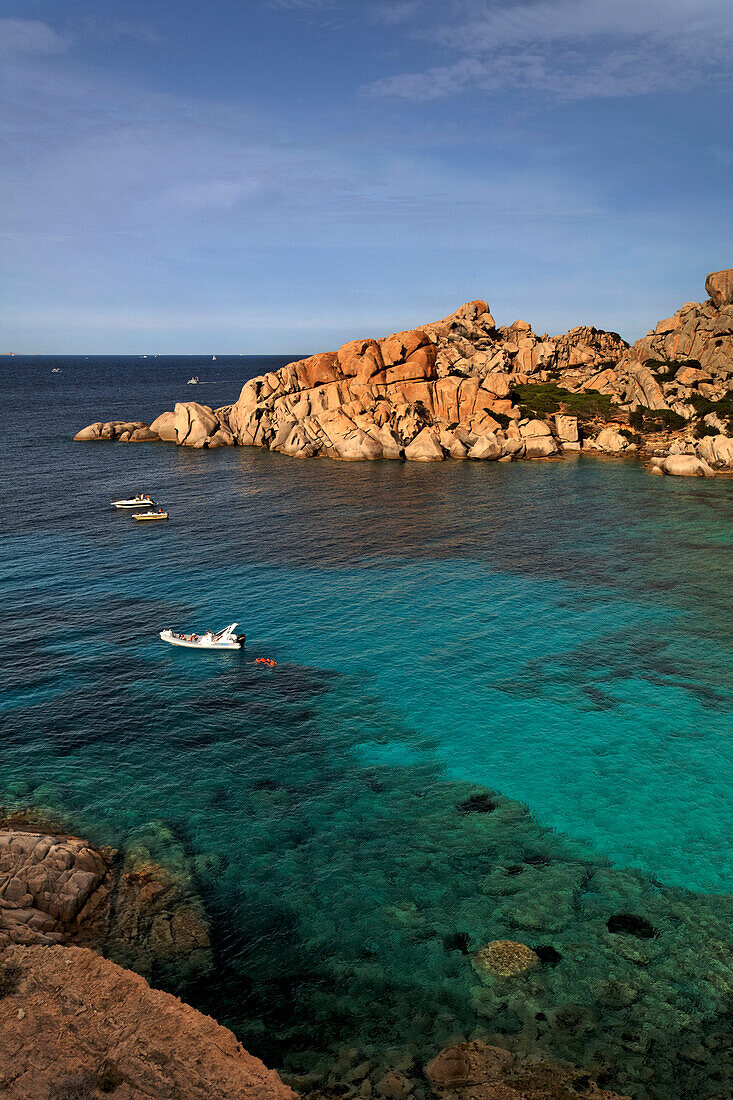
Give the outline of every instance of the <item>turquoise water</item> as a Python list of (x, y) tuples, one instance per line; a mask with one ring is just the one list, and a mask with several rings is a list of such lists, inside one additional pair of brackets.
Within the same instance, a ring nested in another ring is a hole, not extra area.
[[(125, 846), (143, 837), (158, 858), (192, 867), (212, 923), (216, 968), (196, 988), (172, 987), (235, 1028), (247, 1047), (279, 1067), (300, 1072), (321, 1065), (340, 1046), (355, 1046), (377, 1064), (399, 1048), (423, 1062), (454, 1036), (480, 1034), (576, 1061), (640, 1098), (726, 1096), (733, 987), (731, 653), (730, 480), (652, 479), (635, 463), (441, 464), (302, 462), (245, 448), (204, 453), (162, 446), (74, 445), (67, 437), (91, 419), (120, 415), (148, 417), (186, 396), (187, 365), (74, 362), (51, 384), (44, 361), (14, 363), (2, 396), (14, 427), (0, 445), (4, 475), (19, 499), (0, 538), (0, 595), (10, 612), (2, 641), (0, 793), (7, 806), (41, 805), (93, 839)], [(470, 964), (473, 951), (501, 936), (545, 949), (540, 970), (510, 986), (484, 986)], [(156, 638), (160, 627), (222, 625), (235, 617), (248, 636), (243, 654), (196, 654), (164, 647)], [(137, 488), (153, 491), (171, 510), (170, 523), (141, 531), (107, 501)], [(198, 399), (224, 404), (261, 363), (216, 363), (223, 380)], [(611, 918), (630, 914), (646, 920), (654, 935), (609, 930)], [(483, 795), (490, 812), (466, 809), (471, 794)], [(262, 654), (278, 660), (272, 672), (251, 663)]]

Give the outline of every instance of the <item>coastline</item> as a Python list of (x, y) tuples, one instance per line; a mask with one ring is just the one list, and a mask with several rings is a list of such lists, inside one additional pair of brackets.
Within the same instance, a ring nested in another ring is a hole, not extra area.
[(151, 421), (97, 421), (76, 433), (74, 441), (110, 440), (126, 443), (165, 441), (202, 450), (237, 445), (262, 447), (294, 457), (325, 457), (348, 461), (388, 459), (427, 462), (453, 460), (502, 461), (555, 458), (576, 453), (644, 457), (652, 474), (707, 477), (733, 468), (733, 269), (708, 275), (706, 286), (712, 297), (705, 303), (689, 303), (630, 348), (618, 335), (583, 325), (557, 337), (537, 336), (526, 321), (498, 328), (484, 300), (469, 302), (443, 320), (383, 338), (351, 341), (332, 353), (317, 354), (247, 382), (235, 404), (214, 409), (194, 401), (180, 402)]

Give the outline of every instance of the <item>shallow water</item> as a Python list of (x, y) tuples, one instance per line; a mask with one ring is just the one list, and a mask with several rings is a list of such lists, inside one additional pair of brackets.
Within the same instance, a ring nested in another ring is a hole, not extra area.
[[(714, 1097), (727, 1085), (722, 1061), (733, 989), (731, 735), (731, 586), (729, 542), (733, 481), (652, 478), (634, 462), (363, 464), (299, 461), (247, 448), (201, 453), (162, 445), (72, 444), (71, 434), (92, 419), (151, 417), (182, 398), (223, 404), (236, 398), (242, 380), (287, 359), (58, 361), (64, 374), (50, 376), (50, 360), (16, 359), (2, 365), (1, 395), (10, 429), (0, 442), (0, 461), (19, 506), (5, 512), (0, 547), (0, 593), (9, 612), (0, 644), (1, 795), (6, 804), (46, 806), (95, 839), (124, 845), (143, 835), (159, 859), (190, 859), (213, 922), (217, 969), (199, 989), (180, 990), (235, 1028), (247, 1046), (275, 1064), (302, 1071), (342, 1044), (363, 1049), (377, 1064), (392, 1046), (408, 1048), (423, 1061), (456, 1034), (492, 1034), (600, 1069), (636, 1097)], [(508, 988), (482, 985), (470, 962), (480, 944), (505, 936), (560, 955)], [(193, 654), (158, 643), (159, 628), (219, 626), (236, 617), (249, 638), (243, 654)], [(139, 489), (153, 492), (171, 511), (170, 523), (143, 530), (108, 506), (109, 499)], [(642, 915), (658, 933), (651, 939), (608, 931), (611, 916)], [(457, 810), (472, 793), (487, 791), (496, 808), (488, 814)], [(218, 382), (192, 391), (184, 379), (216, 366)], [(273, 672), (252, 665), (259, 654), (279, 661)], [(679, 1053), (707, 1039), (704, 1059)]]

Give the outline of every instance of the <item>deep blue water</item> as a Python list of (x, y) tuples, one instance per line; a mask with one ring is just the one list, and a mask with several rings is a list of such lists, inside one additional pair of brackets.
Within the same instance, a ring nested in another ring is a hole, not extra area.
[[(376, 1060), (403, 1046), (423, 1061), (456, 1034), (492, 1034), (600, 1069), (636, 1097), (714, 1097), (724, 1077), (718, 1046), (708, 1044), (704, 1060), (681, 1057), (678, 1031), (701, 1038), (729, 1033), (733, 988), (733, 854), (730, 528), (733, 480), (652, 478), (635, 462), (355, 464), (297, 460), (244, 447), (204, 452), (166, 445), (74, 444), (70, 436), (93, 419), (145, 419), (192, 397), (215, 406), (235, 401), (243, 381), (289, 358), (13, 358), (0, 361), (0, 466), (7, 492), (0, 541), (0, 593), (7, 613), (0, 637), (0, 801), (49, 808), (92, 838), (125, 846), (143, 835), (159, 858), (190, 860), (212, 921), (216, 953), (215, 973), (186, 995), (234, 1027), (248, 1047), (278, 1065), (302, 1071), (339, 1045), (362, 1047)], [(514, 990), (486, 989), (474, 973), (469, 957), (483, 942), (503, 937), (555, 948), (561, 956)], [(195, 654), (160, 644), (159, 628), (222, 626), (236, 618), (248, 636), (243, 654)], [(150, 491), (172, 514), (168, 524), (141, 529), (108, 501), (136, 490)], [(660, 935), (631, 946), (605, 927), (614, 912), (642, 914)], [(485, 815), (456, 809), (474, 792), (495, 792), (496, 810)], [(633, 1006), (615, 1004), (608, 982), (635, 987)], [(583, 1026), (557, 1022), (568, 1006), (585, 1014)], [(278, 660), (273, 672), (252, 664), (261, 654)], [(642, 1050), (637, 1031), (657, 1037)], [(185, 386), (192, 373), (208, 384)]]

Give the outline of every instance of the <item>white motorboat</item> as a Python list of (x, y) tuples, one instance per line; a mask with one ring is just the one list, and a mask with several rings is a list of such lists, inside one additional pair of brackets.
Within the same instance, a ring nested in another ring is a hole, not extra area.
[(241, 648), (245, 641), (245, 634), (235, 634), (237, 623), (233, 623), (218, 633), (208, 630), (202, 635), (181, 633), (168, 629), (160, 631), (159, 635), (162, 640), (170, 644), (190, 648), (235, 650)]
[(51, 373), (62, 373), (61, 368), (55, 367), (53, 369), (52, 367)]
[(152, 521), (167, 520), (169, 516), (168, 512), (159, 509), (156, 511), (150, 511), (139, 513), (133, 513), (132, 518), (137, 521)]
[(198, 376), (193, 376), (188, 380), (187, 384), (199, 384), (200, 381)]
[(152, 499), (149, 494), (139, 494), (132, 498), (123, 499), (111, 502), (112, 506), (116, 508), (128, 508), (153, 507), (155, 503)]

